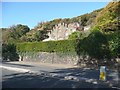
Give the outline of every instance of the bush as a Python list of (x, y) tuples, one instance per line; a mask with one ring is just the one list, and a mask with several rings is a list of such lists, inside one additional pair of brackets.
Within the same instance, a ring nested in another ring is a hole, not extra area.
[(19, 56), (16, 51), (16, 46), (13, 44), (2, 44), (2, 57), (3, 61), (8, 61), (6, 60), (13, 61), (18, 61), (19, 57)]
[(77, 50), (79, 48), (81, 49), (77, 52), (81, 51), (85, 52), (91, 56), (95, 58), (103, 58), (105, 53), (104, 53), (106, 45), (107, 47), (107, 42), (106, 38), (101, 32), (96, 30), (97, 31), (93, 31), (90, 35), (79, 42), (78, 45)]
[(113, 58), (114, 57), (117, 58), (115, 57), (120, 57), (120, 32), (114, 32), (116, 33), (111, 33), (106, 35), (107, 37), (107, 39), (109, 43), (109, 48)]
[[(111, 56), (109, 48), (107, 39), (105, 35), (101, 32), (97, 30), (95, 30), (90, 33), (92, 34), (89, 34), (89, 36), (81, 40), (78, 40), (78, 45), (77, 43), (76, 51), (79, 57), (79, 59), (78, 63), (83, 63), (83, 62), (88, 64), (89, 63), (90, 63), (95, 62), (92, 64), (96, 63), (96, 65), (103, 64), (110, 62), (111, 58)], [(89, 56), (89, 62), (87, 60), (86, 62), (84, 58), (81, 60), (80, 58), (81, 54), (83, 57)]]

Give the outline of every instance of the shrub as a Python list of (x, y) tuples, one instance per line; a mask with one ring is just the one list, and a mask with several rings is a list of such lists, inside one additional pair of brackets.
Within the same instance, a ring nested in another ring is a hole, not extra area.
[(6, 60), (14, 61), (18, 61), (19, 57), (16, 51), (16, 46), (13, 44), (8, 44), (10, 43), (6, 44), (2, 44), (2, 57), (3, 61), (8, 61)]
[(114, 32), (116, 33), (111, 33), (106, 35), (107, 37), (108, 42), (109, 44), (109, 48), (112, 55), (112, 57), (120, 57), (120, 32)]

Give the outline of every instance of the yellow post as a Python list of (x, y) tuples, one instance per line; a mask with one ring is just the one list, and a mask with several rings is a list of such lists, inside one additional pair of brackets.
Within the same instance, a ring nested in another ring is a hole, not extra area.
[(105, 81), (106, 79), (106, 75), (105, 66), (101, 66), (100, 69), (100, 80)]

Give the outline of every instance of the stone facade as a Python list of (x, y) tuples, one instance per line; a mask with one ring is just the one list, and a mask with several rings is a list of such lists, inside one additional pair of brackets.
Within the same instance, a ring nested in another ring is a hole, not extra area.
[(52, 30), (50, 30), (50, 32), (48, 34), (49, 38), (42, 41), (56, 40), (63, 40), (68, 39), (69, 35), (74, 32), (78, 30), (83, 30), (84, 29), (81, 25), (81, 23), (76, 22), (74, 23), (67, 24), (63, 23), (59, 23), (59, 24), (54, 26)]

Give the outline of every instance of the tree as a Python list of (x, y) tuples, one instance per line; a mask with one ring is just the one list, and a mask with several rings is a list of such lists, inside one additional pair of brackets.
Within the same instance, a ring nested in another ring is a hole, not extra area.
[(47, 38), (48, 38), (47, 31), (43, 30), (39, 30), (41, 31), (37, 31), (35, 35), (35, 40), (37, 41), (41, 41)]
[(18, 55), (16, 50), (16, 46), (13, 44), (8, 43), (8, 44), (3, 43), (2, 46), (2, 57), (3, 61), (8, 61), (6, 60), (14, 61), (18, 61), (19, 57), (19, 55)]
[[(93, 62), (97, 64), (95, 65), (105, 65), (103, 64), (111, 62), (111, 55), (109, 47), (108, 41), (105, 34), (104, 34), (98, 30), (95, 30), (91, 32), (88, 37), (83, 38), (85, 39), (78, 40), (78, 45), (77, 43), (76, 51), (79, 57), (79, 59), (78, 63), (82, 63), (84, 62), (88, 64)], [(87, 61), (89, 62), (85, 62), (84, 57), (81, 61), (80, 55), (81, 56), (85, 57), (87, 55), (91, 58), (93, 58)]]
[(18, 25), (10, 27), (9, 30), (11, 31), (10, 36), (15, 39), (19, 39), (20, 37), (24, 35), (31, 30), (30, 29), (28, 26), (19, 24)]
[(1, 42), (6, 43), (12, 42), (10, 43), (15, 42), (21, 41), (20, 40), (20, 38), (25, 35), (26, 35), (26, 33), (30, 31), (30, 28), (28, 26), (19, 24), (18, 25), (14, 25), (9, 28), (1, 28), (2, 30), (2, 39), (3, 41)]
[(7, 43), (10, 38), (10, 33), (11, 33), (9, 29), (7, 28), (1, 28), (2, 34), (2, 41), (3, 43)]

